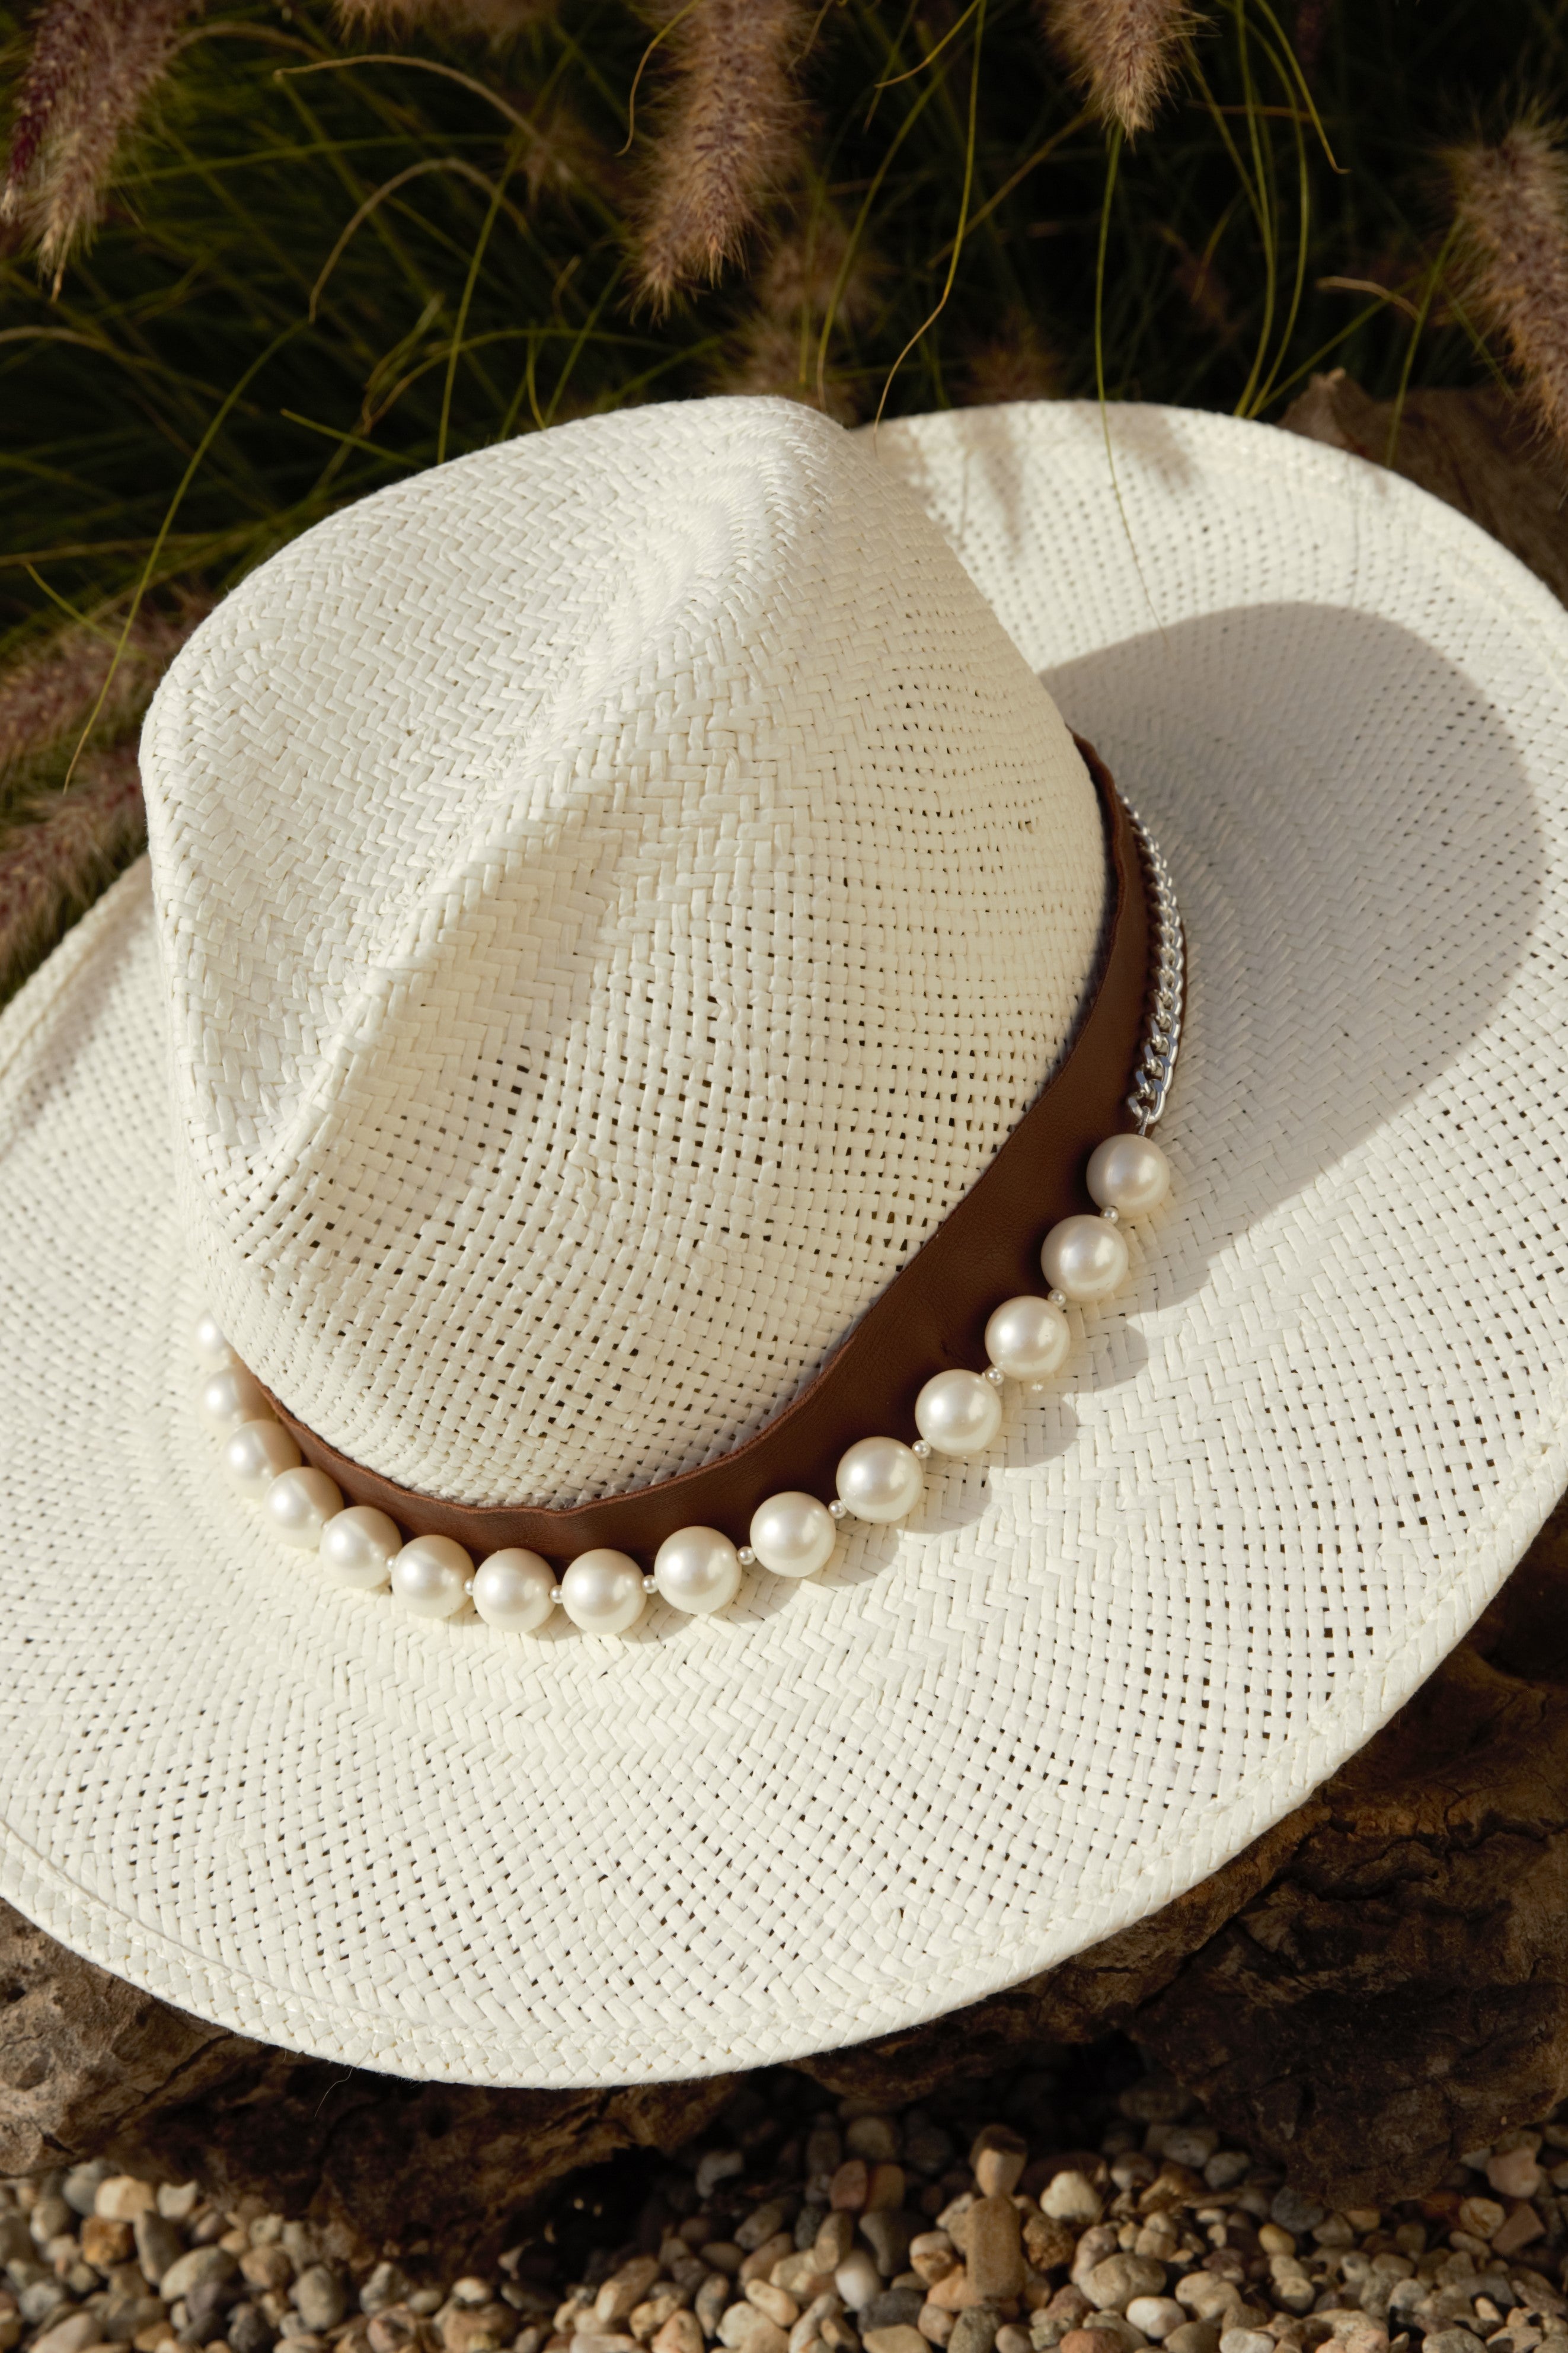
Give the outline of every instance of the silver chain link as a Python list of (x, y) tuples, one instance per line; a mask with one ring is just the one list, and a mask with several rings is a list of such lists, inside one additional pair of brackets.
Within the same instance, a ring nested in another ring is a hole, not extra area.
[(1130, 806), (1126, 811), (1142, 854), (1148, 894), (1151, 936), (1156, 957), (1152, 1001), (1128, 1101), (1141, 1134), (1146, 1134), (1162, 1117), (1176, 1062), (1182, 1029), (1185, 978), (1184, 933), (1169, 867), (1147, 825)]

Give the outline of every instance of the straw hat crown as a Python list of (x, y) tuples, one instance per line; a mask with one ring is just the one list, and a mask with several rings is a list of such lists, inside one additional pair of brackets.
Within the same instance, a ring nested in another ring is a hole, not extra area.
[(1058, 712), (932, 522), (865, 445), (790, 403), (736, 399), (595, 418), (476, 454), (376, 496), (318, 526), (244, 584), (199, 631), (160, 691), (143, 738), (158, 925), (169, 991), (177, 1183), (210, 1302), (243, 1357), (322, 1438), (403, 1484), (471, 1504), (570, 1504), (688, 1469), (731, 1448), (786, 1401), (980, 1172), (1049, 1073), (1079, 1009), (1103, 916), (1104, 856), (1096, 797)]

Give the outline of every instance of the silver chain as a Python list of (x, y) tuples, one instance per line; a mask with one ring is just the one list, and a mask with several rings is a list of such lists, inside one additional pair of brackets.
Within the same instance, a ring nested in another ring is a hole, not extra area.
[(1126, 811), (1142, 854), (1148, 892), (1151, 935), (1156, 957), (1152, 1002), (1127, 1104), (1138, 1121), (1138, 1134), (1146, 1134), (1162, 1117), (1176, 1062), (1182, 1029), (1185, 976), (1184, 933), (1169, 867), (1145, 822), (1129, 807)]

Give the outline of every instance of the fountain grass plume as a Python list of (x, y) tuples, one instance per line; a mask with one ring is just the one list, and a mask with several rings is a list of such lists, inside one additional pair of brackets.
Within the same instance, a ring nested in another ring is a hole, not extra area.
[(68, 257), (100, 222), (116, 160), (174, 57), (181, 32), (201, 0), (50, 0), (37, 21), (14, 111), (9, 156), (0, 203), (0, 218), (16, 222), (57, 292)]
[(420, 29), (477, 33), (500, 40), (552, 13), (555, 0), (335, 0), (335, 14), (342, 29), (348, 34), (384, 32), (405, 37)]
[(803, 112), (795, 86), (795, 72), (810, 31), (810, 15), (801, 0), (688, 0), (668, 22), (668, 38), (674, 70), (660, 131), (652, 151), (650, 188), (643, 216), (639, 259), (640, 293), (656, 315), (667, 310), (677, 291), (719, 277), (726, 265), (738, 259), (763, 206), (794, 159)]
[(1041, 0), (1041, 14), (1047, 37), (1088, 92), (1104, 121), (1132, 137), (1150, 127), (1174, 76), (1182, 45), (1201, 21), (1181, 0)]
[(1469, 299), (1506, 349), (1528, 401), (1541, 424), (1563, 448), (1568, 448), (1568, 159), (1542, 121), (1527, 119), (1515, 123), (1495, 146), (1475, 140), (1449, 151), (1447, 160), (1456, 201), (1455, 229)]
[(138, 717), (170, 660), (210, 606), (210, 596), (186, 594), (168, 610), (147, 607), (138, 616), (117, 666), (114, 662), (117, 627), (68, 624), (14, 660), (0, 674), (0, 786), (12, 769), (33, 767), (78, 734), (102, 694), (96, 732), (106, 742)]
[(128, 740), (86, 757), (69, 791), (40, 794), (19, 813), (23, 819), (0, 838), (0, 996), (9, 993), (72, 915), (85, 907), (139, 850), (145, 838), (145, 816), (134, 744)]

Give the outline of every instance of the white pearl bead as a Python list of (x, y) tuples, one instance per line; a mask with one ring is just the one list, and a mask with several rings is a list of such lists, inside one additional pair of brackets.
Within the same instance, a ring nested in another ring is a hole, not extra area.
[(774, 1575), (790, 1577), (808, 1577), (826, 1566), (833, 1552), (837, 1532), (834, 1517), (817, 1498), (802, 1491), (786, 1491), (766, 1500), (753, 1514), (749, 1528), (750, 1546), (762, 1566)]
[(439, 1620), (449, 1618), (463, 1603), (474, 1567), (470, 1555), (458, 1541), (436, 1534), (415, 1538), (397, 1552), (390, 1567), (393, 1596), (415, 1615)]
[(291, 1547), (303, 1551), (316, 1551), (324, 1525), (343, 1508), (343, 1498), (334, 1481), (316, 1468), (302, 1467), (288, 1469), (273, 1479), (265, 1493), (263, 1507), (277, 1534)]
[(562, 1603), (574, 1623), (587, 1633), (617, 1634), (628, 1630), (641, 1616), (646, 1604), (643, 1572), (626, 1553), (601, 1546), (580, 1556), (567, 1567), (561, 1585)]
[(1097, 1216), (1077, 1215), (1058, 1222), (1047, 1235), (1041, 1250), (1041, 1265), (1050, 1285), (1071, 1301), (1098, 1302), (1110, 1295), (1125, 1279), (1129, 1266), (1128, 1245), (1118, 1227)]
[(984, 1450), (994, 1441), (1002, 1422), (1002, 1402), (996, 1388), (982, 1376), (963, 1368), (952, 1368), (938, 1374), (925, 1383), (915, 1400), (915, 1419), (922, 1438), (939, 1453), (958, 1456)]
[(689, 1614), (710, 1614), (729, 1605), (739, 1588), (742, 1571), (735, 1546), (719, 1530), (696, 1525), (675, 1532), (659, 1546), (654, 1560), (654, 1578), (658, 1594), (676, 1609)]
[(1098, 1146), (1088, 1163), (1087, 1183), (1090, 1197), (1103, 1208), (1112, 1208), (1123, 1216), (1139, 1216), (1152, 1210), (1166, 1198), (1171, 1183), (1170, 1165), (1161, 1147), (1149, 1137), (1125, 1133), (1107, 1139)]
[(239, 1493), (260, 1502), (273, 1478), (300, 1464), (300, 1452), (291, 1437), (275, 1419), (244, 1423), (228, 1436), (223, 1450), (223, 1463), (227, 1477)]
[(837, 1465), (836, 1482), (840, 1500), (854, 1516), (875, 1523), (890, 1523), (905, 1517), (919, 1502), (924, 1483), (921, 1462), (910, 1448), (889, 1437), (870, 1437), (851, 1445)]
[(211, 1312), (204, 1312), (194, 1327), (193, 1341), (198, 1361), (206, 1370), (215, 1372), (226, 1368), (234, 1360), (234, 1352)]
[(488, 1556), (474, 1574), (472, 1598), (477, 1612), (486, 1623), (503, 1631), (531, 1632), (548, 1619), (555, 1598), (555, 1575), (548, 1563), (535, 1552), (521, 1547), (508, 1547)]
[(198, 1402), (203, 1418), (216, 1430), (233, 1430), (248, 1421), (274, 1419), (271, 1407), (256, 1378), (242, 1365), (233, 1364), (210, 1375), (201, 1387)]
[(341, 1586), (362, 1590), (374, 1590), (385, 1584), (403, 1540), (395, 1522), (374, 1507), (360, 1505), (343, 1509), (328, 1521), (321, 1535), (319, 1552), (331, 1580)]
[(1047, 1300), (1032, 1295), (1019, 1295), (1004, 1303), (993, 1313), (985, 1327), (984, 1343), (990, 1361), (1005, 1375), (1018, 1380), (1038, 1380), (1058, 1370), (1065, 1361), (1070, 1343), (1070, 1327), (1061, 1310)]

